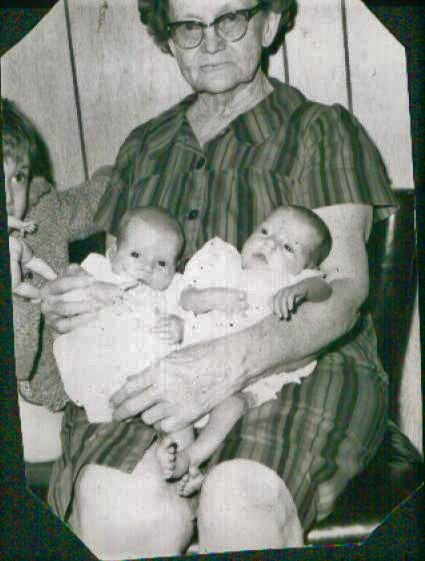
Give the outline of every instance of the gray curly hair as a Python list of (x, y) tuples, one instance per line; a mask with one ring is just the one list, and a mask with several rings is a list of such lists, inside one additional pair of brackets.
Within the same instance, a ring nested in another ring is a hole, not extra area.
[[(153, 36), (154, 40), (163, 52), (167, 53), (171, 53), (168, 43), (170, 36), (167, 26), (169, 21), (168, 16), (168, 12), (169, 4), (168, 0), (137, 0), (139, 13), (141, 22), (147, 26), (149, 33)], [(270, 10), (281, 14), (280, 23), (275, 42), (274, 43), (281, 41), (287, 32), (292, 29), (297, 11), (297, 0), (260, 0), (264, 10)]]

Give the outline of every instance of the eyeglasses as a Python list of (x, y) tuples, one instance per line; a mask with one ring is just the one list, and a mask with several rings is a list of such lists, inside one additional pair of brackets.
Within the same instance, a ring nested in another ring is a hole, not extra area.
[(173, 39), (180, 48), (185, 49), (193, 49), (200, 45), (204, 38), (205, 30), (211, 26), (222, 39), (232, 42), (236, 42), (242, 39), (246, 33), (249, 21), (263, 8), (263, 4), (259, 3), (252, 8), (237, 10), (223, 14), (209, 24), (193, 20), (170, 22), (167, 27)]

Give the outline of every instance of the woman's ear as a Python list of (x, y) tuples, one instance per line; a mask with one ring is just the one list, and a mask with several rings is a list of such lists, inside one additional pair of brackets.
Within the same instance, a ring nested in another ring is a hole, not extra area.
[(168, 46), (170, 50), (170, 54), (175, 58), (175, 45), (171, 37), (169, 40), (168, 38)]
[(263, 48), (269, 47), (273, 42), (276, 36), (278, 29), (281, 16), (282, 15), (271, 10), (266, 13), (264, 26), (263, 31), (262, 40), (262, 44)]

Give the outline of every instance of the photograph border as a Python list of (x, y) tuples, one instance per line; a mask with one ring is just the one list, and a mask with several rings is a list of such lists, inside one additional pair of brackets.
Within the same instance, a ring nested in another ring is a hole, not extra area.
[[(14, 374), (12, 313), (6, 244), (2, 243), (0, 258), (0, 349), (0, 392), (1, 404), (0, 466), (1, 524), (0, 557), (9, 560), (65, 559), (80, 560), (96, 559), (62, 522), (26, 488), (16, 386)], [(424, 57), (424, 9), (414, 3), (363, 2), (382, 23), (406, 48), (413, 152), (413, 164), (416, 194), (418, 241), (417, 245), (420, 313), (422, 317), (424, 295), (422, 290), (425, 285), (424, 246), (424, 160), (424, 80), (425, 76)], [(424, 487), (422, 483), (421, 488), (394, 511), (378, 528), (363, 546), (356, 547), (318, 547), (295, 550), (269, 551), (250, 555), (246, 552), (224, 555), (219, 558), (243, 559), (252, 558), (270, 560), (286, 558), (308, 560), (358, 559), (385, 560), (406, 558), (412, 561), (421, 559), (425, 532), (422, 520), (424, 513)], [(0, 11), (1, 18), (0, 51), (1, 56), (32, 29), (37, 23), (57, 2), (44, 0), (31, 2), (21, 1), (6, 1)], [(7, 239), (6, 216), (1, 215), (1, 240)], [(422, 375), (422, 395), (424, 396), (425, 383)], [(421, 325), (421, 342), (425, 340)], [(3, 189), (0, 204), (4, 206)], [(422, 353), (422, 373), (425, 361)]]

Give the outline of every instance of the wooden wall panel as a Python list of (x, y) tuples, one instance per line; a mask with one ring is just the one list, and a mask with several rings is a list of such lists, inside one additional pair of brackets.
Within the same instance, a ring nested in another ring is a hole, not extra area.
[(340, 4), (339, 0), (298, 0), (299, 8), (295, 27), (286, 37), (289, 68), (289, 83), (298, 88), (308, 97), (324, 103), (340, 103), (347, 107), (348, 100), (347, 96), (342, 23)]
[(63, 188), (79, 182), (84, 178), (73, 92), (71, 71), (65, 23), (63, 2), (59, 2), (37, 25), (29, 34), (3, 56), (1, 60), (1, 84), (2, 96), (7, 97), (18, 103), (26, 114), (31, 117), (39, 129), (50, 151), (54, 169), (55, 178), (58, 186)]
[(171, 56), (161, 53), (139, 20), (136, 0), (115, 0), (107, 4), (104, 0), (69, 0), (69, 8), (77, 74), (89, 169), (90, 173), (99, 165), (113, 162), (120, 145), (132, 128), (171, 106), (190, 91), (180, 75)]
[(283, 50), (284, 49), (280, 48), (277, 53), (270, 57), (269, 62), (268, 75), (272, 76), (279, 79), (284, 83), (286, 78), (285, 73), (283, 59)]
[(353, 101), (353, 111), (363, 124), (380, 149), (395, 187), (413, 187), (413, 168), (412, 163), (408, 91), (404, 47), (390, 34), (360, 0), (347, 0), (347, 12), (348, 34)]

